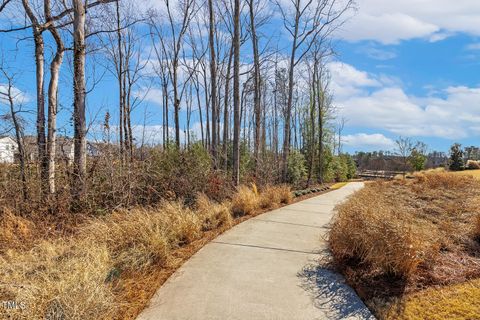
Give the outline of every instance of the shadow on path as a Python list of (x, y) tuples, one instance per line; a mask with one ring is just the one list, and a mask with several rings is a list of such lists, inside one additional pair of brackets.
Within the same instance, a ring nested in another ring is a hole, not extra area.
[(341, 275), (323, 267), (317, 262), (313, 262), (303, 268), (297, 275), (301, 281), (301, 287), (310, 294), (315, 307), (323, 311), (327, 319), (376, 319), (371, 313), (352, 288), (347, 285), (344, 279)]

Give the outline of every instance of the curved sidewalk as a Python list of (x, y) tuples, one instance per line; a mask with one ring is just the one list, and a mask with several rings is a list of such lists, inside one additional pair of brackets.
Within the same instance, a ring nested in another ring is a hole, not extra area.
[(364, 185), (355, 181), (340, 189), (271, 211), (241, 223), (206, 245), (181, 267), (157, 292), (148, 306), (137, 319), (144, 320), (265, 320), (358, 319), (373, 319), (369, 311), (351, 288), (345, 285), (341, 276), (320, 267), (318, 261), (327, 245), (323, 237), (333, 213), (334, 206)]

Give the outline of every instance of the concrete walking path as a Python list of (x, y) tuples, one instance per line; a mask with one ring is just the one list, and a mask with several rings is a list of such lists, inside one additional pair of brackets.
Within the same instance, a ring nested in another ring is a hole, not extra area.
[(279, 320), (344, 319), (373, 319), (369, 311), (351, 288), (344, 284), (343, 278), (338, 274), (320, 267), (319, 261), (327, 246), (322, 236), (326, 233), (335, 206), (364, 185), (355, 181), (340, 189), (271, 211), (248, 220), (234, 227), (205, 246), (184, 264), (157, 292), (146, 309), (142, 313), (138, 319), (143, 320)]

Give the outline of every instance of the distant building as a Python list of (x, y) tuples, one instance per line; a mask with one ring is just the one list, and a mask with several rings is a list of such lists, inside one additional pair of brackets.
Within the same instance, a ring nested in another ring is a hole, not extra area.
[[(65, 162), (69, 164), (73, 163), (74, 153), (74, 146), (73, 139), (68, 137), (62, 136), (57, 136), (56, 141), (56, 160)], [(33, 162), (37, 161), (38, 157), (38, 149), (37, 138), (34, 136), (26, 136), (24, 139), (25, 151), (26, 157), (28, 161)]]
[(433, 151), (427, 155), (427, 160), (425, 166), (427, 168), (434, 168), (443, 167), (447, 166), (449, 158), (448, 157), (446, 153), (442, 152)]
[[(56, 136), (56, 161), (65, 163), (71, 165), (74, 159), (74, 139), (64, 136)], [(18, 147), (16, 142), (13, 138), (6, 136), (0, 136), (0, 163), (13, 163), (18, 161)], [(99, 157), (107, 153), (112, 154), (119, 153), (118, 145), (87, 141), (87, 156), (92, 158)], [(25, 157), (26, 161), (32, 163), (36, 162), (38, 159), (38, 151), (37, 136), (25, 136), (23, 140), (24, 141)]]
[(465, 151), (464, 154), (465, 160), (480, 160), (480, 148), (473, 146), (469, 146), (471, 147), (465, 147)]
[(14, 163), (18, 147), (16, 142), (13, 138), (6, 136), (0, 136), (0, 163)]

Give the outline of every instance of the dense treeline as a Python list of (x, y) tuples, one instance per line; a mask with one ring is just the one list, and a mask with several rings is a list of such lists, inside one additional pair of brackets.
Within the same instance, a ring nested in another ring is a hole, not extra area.
[[(35, 69), (35, 99), (27, 104), (20, 99), (23, 78), (10, 59), (11, 47), (0, 57), (2, 118), (2, 128), (16, 140), (18, 166), (2, 166), (2, 202), (21, 207), (42, 206), (49, 209), (96, 209), (149, 204), (168, 198), (190, 199), (200, 191), (220, 201), (235, 185), (252, 182), (261, 185), (286, 183), (307, 185), (351, 178), (356, 168), (351, 158), (341, 153), (341, 132), (345, 120), (337, 122), (327, 65), (333, 54), (331, 43), (333, 33), (344, 21), (355, 4), (350, 0), (279, 1), (257, 0), (240, 0), (202, 1), (198, 0), (156, 1), (151, 5), (126, 0), (68, 1), (44, 0), (3, 0), (0, 5), (1, 43), (23, 38), (16, 48), (17, 54), (26, 54), (33, 48), (31, 67)], [(161, 139), (149, 142), (146, 121), (145, 101), (150, 94), (160, 95), (161, 117)], [(117, 93), (116, 105), (103, 109), (90, 104), (88, 97), (106, 86)], [(59, 128), (66, 127), (73, 137), (73, 157), (64, 161), (59, 159)], [(35, 151), (26, 142), (26, 134), (35, 131)], [(72, 114), (69, 120), (57, 118), (60, 110)], [(34, 116), (23, 111), (34, 106)], [(108, 73), (116, 81), (102, 77)], [(272, 36), (280, 27), (279, 36)]]

